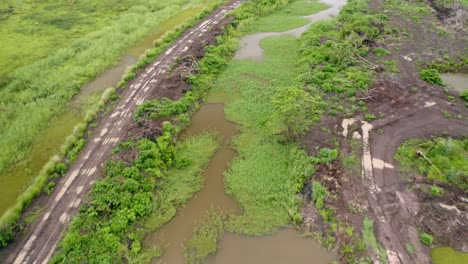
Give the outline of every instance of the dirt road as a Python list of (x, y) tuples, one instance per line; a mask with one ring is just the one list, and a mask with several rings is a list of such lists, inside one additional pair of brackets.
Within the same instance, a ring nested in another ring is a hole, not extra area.
[(94, 181), (99, 179), (104, 165), (118, 141), (126, 135), (126, 128), (132, 121), (134, 112), (137, 106), (141, 104), (150, 97), (153, 89), (160, 89), (158, 85), (171, 64), (175, 62), (176, 58), (184, 55), (189, 49), (192, 43), (203, 37), (213, 27), (225, 19), (227, 13), (237, 8), (244, 1), (230, 1), (216, 9), (213, 13), (197, 25), (190, 29), (151, 64), (136, 78), (128, 86), (123, 92), (120, 100), (114, 109), (105, 117), (101, 121), (96, 131), (90, 139), (77, 160), (64, 177), (60, 180), (54, 193), (47, 198), (46, 205), (38, 219), (31, 227), (28, 234), (12, 245), (8, 250), (6, 258), (2, 263), (12, 263), (17, 264), (24, 263), (45, 264), (51, 259), (60, 240), (74, 215), (78, 212), (79, 207), (89, 191)]

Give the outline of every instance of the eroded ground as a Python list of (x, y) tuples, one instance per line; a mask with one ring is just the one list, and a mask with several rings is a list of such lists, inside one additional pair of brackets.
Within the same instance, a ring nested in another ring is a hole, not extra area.
[[(369, 4), (374, 11), (388, 15), (387, 27), (394, 29), (383, 33), (381, 41), (369, 43), (370, 51), (366, 58), (371, 66), (376, 69), (374, 82), (371, 88), (364, 93), (355, 95), (359, 99), (365, 101), (368, 111), (374, 115), (375, 121), (366, 120), (368, 116), (325, 116), (321, 122), (328, 128), (313, 129), (303, 140), (310, 153), (317, 153), (318, 146), (333, 146), (333, 140), (339, 140), (344, 159), (351, 160), (344, 169), (341, 162), (318, 168), (319, 179), (337, 196), (327, 202), (336, 209), (338, 218), (359, 230), (365, 214), (374, 220), (374, 228), (378, 241), (386, 251), (388, 263), (431, 263), (429, 248), (420, 242), (419, 234), (424, 231), (435, 235), (438, 245), (449, 245), (460, 251), (468, 251), (468, 218), (467, 193), (457, 188), (447, 186), (445, 198), (433, 198), (421, 190), (431, 185), (423, 177), (402, 172), (394, 157), (397, 148), (408, 139), (443, 135), (458, 138), (466, 137), (468, 130), (466, 103), (458, 96), (459, 92), (423, 81), (419, 76), (419, 69), (439, 58), (449, 61), (457, 62), (467, 55), (466, 44), (466, 7), (459, 5), (443, 5), (430, 0), (420, 4), (415, 1), (374, 1)], [(309, 227), (319, 224), (323, 232), (327, 225), (320, 225), (320, 218), (307, 200), (302, 210)], [(391, 54), (377, 56), (371, 51), (377, 48), (389, 50)], [(368, 252), (374, 261), (384, 262), (377, 252)], [(456, 70), (467, 72), (466, 64), (460, 63)]]

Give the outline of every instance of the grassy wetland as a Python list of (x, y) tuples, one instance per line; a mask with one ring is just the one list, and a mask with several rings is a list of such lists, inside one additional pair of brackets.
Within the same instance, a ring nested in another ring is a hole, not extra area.
[[(181, 48), (182, 52), (156, 76), (146, 77), (157, 65), (147, 65), (158, 55), (171, 55), (172, 48), (163, 53), (165, 45), (152, 49), (122, 81), (119, 86), (144, 87), (153, 80), (158, 83), (149, 100), (140, 100), (115, 149), (106, 160), (101, 177), (90, 185), (90, 191), (57, 247), (50, 263), (309, 263), (311, 259), (320, 263), (441, 263), (448, 259), (454, 263), (465, 263), (468, 240), (462, 235), (466, 231), (467, 191), (467, 121), (465, 92), (456, 87), (461, 81), (446, 86), (447, 72), (460, 77), (466, 72), (466, 39), (463, 16), (468, 10), (465, 1), (293, 0), (254, 0), (245, 2), (205, 35)], [(131, 19), (134, 11), (143, 13), (133, 18), (142, 23), (153, 13), (175, 11), (169, 15), (182, 22), (187, 2), (167, 2), (172, 9), (157, 1), (140, 2), (138, 8), (118, 9), (122, 18)], [(69, 159), (77, 158), (85, 140), (74, 143)], [(63, 110), (73, 96), (71, 85), (68, 93), (62, 93)], [(15, 79), (5, 79), (4, 91), (14, 91)], [(146, 43), (142, 36), (151, 30), (133, 37), (131, 43)], [(53, 169), (56, 174), (64, 173), (67, 168), (58, 163)], [(213, 20), (214, 16), (201, 23), (199, 28)], [(105, 13), (111, 17), (117, 11), (110, 9)], [(189, 7), (208, 2), (190, 2)], [(161, 32), (155, 30), (152, 36), (160, 36)], [(14, 16), (14, 11), (0, 13)], [(92, 46), (101, 39), (92, 39)], [(51, 111), (49, 118), (59, 113)], [(50, 98), (44, 96), (45, 106)]]
[(10, 1), (0, 3), (0, 20), (2, 35), (7, 36), (0, 52), (2, 64), (0, 76), (1, 98), (0, 131), (1, 135), (0, 180), (4, 197), (0, 205), (0, 215), (12, 206), (20, 193), (38, 176), (39, 172), (54, 155), (63, 155), (68, 141), (81, 136), (79, 124), (91, 122), (101, 94), (106, 88), (117, 85), (126, 68), (134, 64), (146, 49), (152, 47), (155, 40), (159, 40), (170, 32), (191, 20), (205, 9), (215, 5), (219, 1), (168, 1), (164, 2), (104, 1), (43, 1), (35, 3)]

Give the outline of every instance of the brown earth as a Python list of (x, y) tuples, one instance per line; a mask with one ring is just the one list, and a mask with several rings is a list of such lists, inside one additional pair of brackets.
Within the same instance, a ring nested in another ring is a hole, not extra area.
[[(69, 223), (78, 210), (94, 182), (101, 177), (103, 167), (118, 142), (129, 137), (129, 131), (134, 132), (139, 131), (140, 135), (151, 135), (160, 131), (160, 121), (146, 124), (136, 130), (133, 120), (134, 110), (145, 100), (164, 97), (172, 99), (178, 99), (190, 88), (184, 80), (182, 73), (187, 67), (188, 58), (200, 58), (203, 54), (203, 47), (215, 41), (216, 36), (222, 32), (222, 27), (230, 21), (226, 14), (240, 5), (243, 1), (228, 1), (213, 12), (197, 25), (185, 32), (180, 39), (172, 45), (152, 63), (139, 72), (136, 78), (130, 82), (127, 88), (119, 92), (121, 98), (109, 112), (97, 119), (98, 126), (94, 130), (85, 147), (81, 152), (77, 160), (70, 168), (66, 175), (57, 182), (57, 189), (49, 196), (43, 196), (34, 202), (32, 208), (43, 208), (36, 213), (37, 220), (27, 226), (23, 233), (6, 248), (0, 252), (1, 263), (47, 263), (53, 255), (58, 244)], [(179, 60), (178, 66), (171, 70), (171, 68)], [(135, 154), (126, 153), (131, 156)]]
[[(419, 233), (424, 232), (433, 233), (439, 245), (449, 245), (460, 251), (468, 251), (468, 217), (467, 193), (455, 187), (445, 186), (445, 194), (443, 198), (430, 198), (424, 190), (430, 185), (421, 175), (411, 175), (400, 170), (394, 156), (397, 148), (407, 139), (445, 135), (461, 139), (468, 134), (468, 116), (463, 100), (458, 97), (458, 93), (453, 91), (444, 92), (444, 88), (424, 82), (419, 76), (420, 67), (444, 56), (456, 59), (466, 54), (466, 40), (464, 30), (450, 30), (450, 36), (437, 33), (438, 29), (453, 29), (450, 18), (454, 17), (461, 7), (457, 6), (455, 12), (452, 6), (446, 10), (438, 8), (431, 15), (420, 15), (420, 21), (414, 21), (412, 15), (396, 9), (384, 12), (388, 17), (388, 26), (400, 29), (404, 33), (397, 36), (385, 35), (383, 43), (372, 43), (371, 48), (382, 47), (391, 50), (393, 54), (383, 57), (377, 57), (370, 52), (366, 59), (386, 70), (377, 72), (377, 77), (371, 89), (355, 97), (365, 100), (370, 113), (374, 114), (378, 119), (371, 122), (372, 128), (370, 132), (369, 147), (372, 160), (372, 180), (361, 176), (361, 171), (354, 167), (342, 169), (342, 162), (334, 162), (334, 168), (318, 168), (318, 179), (333, 190), (335, 198), (326, 201), (328, 206), (336, 209), (339, 219), (353, 225), (358, 233), (362, 228), (363, 216), (355, 207), (364, 209), (364, 214), (374, 219), (374, 230), (379, 242), (387, 251), (389, 263), (431, 263), (429, 248), (419, 241)], [(343, 116), (325, 116), (318, 126), (308, 133), (302, 142), (309, 153), (315, 154), (319, 148), (333, 146), (332, 142), (339, 138), (342, 158), (352, 154), (361, 157), (363, 152), (351, 146), (357, 142), (351, 136), (357, 131), (361, 137), (363, 132), (360, 126), (353, 125), (349, 127), (347, 136), (343, 138), (341, 126)], [(317, 226), (311, 230), (324, 233), (325, 228), (310, 200), (304, 199), (302, 213), (306, 223), (313, 223)], [(383, 65), (384, 60), (395, 60), (398, 65), (399, 73), (392, 72)], [(373, 0), (370, 5), (371, 9), (381, 13), (384, 9), (382, 0)], [(372, 252), (367, 252), (373, 261), (378, 261), (376, 254)], [(412, 245), (415, 253), (409, 253), (406, 248), (407, 244)], [(356, 124), (363, 120), (363, 116), (355, 116)], [(445, 118), (443, 112), (450, 114), (452, 118)], [(350, 103), (342, 101), (345, 108)], [(344, 242), (342, 237), (338, 237), (338, 242)]]

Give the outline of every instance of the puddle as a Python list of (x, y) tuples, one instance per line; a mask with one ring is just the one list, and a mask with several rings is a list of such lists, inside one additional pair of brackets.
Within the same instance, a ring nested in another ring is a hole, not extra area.
[(235, 58), (240, 60), (245, 59), (261, 60), (263, 56), (263, 51), (260, 45), (260, 41), (266, 37), (279, 36), (291, 35), (296, 37), (300, 37), (314, 22), (327, 19), (337, 15), (341, 9), (346, 3), (346, 0), (322, 0), (321, 2), (329, 5), (331, 7), (327, 9), (309, 16), (303, 16), (311, 21), (306, 25), (298, 28), (283, 32), (266, 32), (248, 35), (242, 38), (241, 42), (241, 46), (240, 50), (236, 53)]
[(214, 155), (210, 161), (204, 175), (204, 184), (203, 189), (196, 193), (192, 199), (181, 209), (177, 213), (175, 217), (146, 239), (146, 243), (152, 245), (165, 245), (163, 256), (152, 263), (185, 263), (183, 244), (191, 238), (197, 223), (201, 223), (207, 212), (212, 208), (218, 212), (226, 213), (231, 212), (233, 213), (240, 212), (240, 207), (234, 199), (225, 193), (224, 178), (223, 174), (228, 168), (230, 163), (237, 154), (230, 146), (230, 142), (236, 131), (236, 127), (234, 123), (230, 122), (225, 119), (223, 103), (209, 103), (202, 105), (198, 112), (192, 117), (190, 126), (182, 132), (181, 138), (186, 138), (190, 136), (197, 135), (207, 131), (214, 131), (223, 136), (223, 142), (220, 148)]
[(320, 246), (317, 242), (310, 238), (300, 236), (297, 231), (288, 228), (272, 235), (259, 237), (249, 237), (230, 233), (226, 234), (220, 244), (217, 254), (208, 258), (206, 263), (211, 264), (236, 264), (240, 263), (247, 264), (272, 264), (276, 263), (280, 264), (285, 263), (306, 264), (310, 263), (319, 264), (328, 264), (335, 260), (335, 256), (333, 252), (329, 252)]
[(445, 74), (441, 74), (441, 76), (444, 82), (445, 83), (451, 88), (459, 92), (462, 92), (468, 90), (468, 74), (460, 73), (443, 73)]

